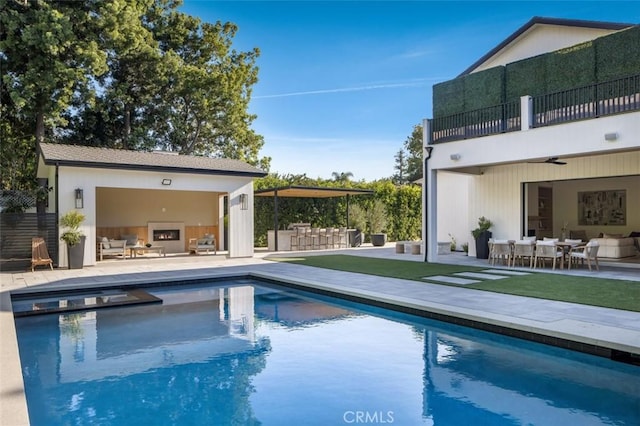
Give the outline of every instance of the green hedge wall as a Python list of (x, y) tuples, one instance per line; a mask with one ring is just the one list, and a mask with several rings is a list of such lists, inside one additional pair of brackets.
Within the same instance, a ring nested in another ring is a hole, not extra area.
[(462, 78), (458, 78), (456, 79), (437, 84), (433, 86), (433, 111), (434, 117), (446, 116), (465, 111), (464, 94), (464, 82)]
[[(640, 26), (635, 26), (626, 30), (573, 46), (522, 60), (457, 78), (434, 86), (433, 91), (434, 118), (460, 113), (516, 100), (525, 95), (537, 96), (590, 85), (640, 73)], [(586, 92), (581, 95), (588, 99), (592, 94)]]
[(525, 94), (534, 96), (546, 93), (546, 75), (547, 69), (544, 55), (540, 55), (512, 63), (506, 65), (506, 101), (510, 101), (518, 99)]
[(484, 108), (501, 104), (504, 100), (505, 80), (505, 67), (501, 66), (497, 66), (480, 72), (470, 74), (464, 77), (464, 91), (465, 107), (467, 111)]
[(596, 52), (594, 47), (594, 43), (591, 41), (553, 52), (543, 55), (546, 60), (546, 89), (545, 93), (551, 93), (566, 90), (569, 88), (586, 86), (596, 83), (595, 68), (595, 60)]
[(640, 26), (635, 26), (631, 28), (608, 36), (599, 38), (594, 41), (596, 53), (596, 75), (599, 82), (606, 81), (639, 73), (640, 71)]

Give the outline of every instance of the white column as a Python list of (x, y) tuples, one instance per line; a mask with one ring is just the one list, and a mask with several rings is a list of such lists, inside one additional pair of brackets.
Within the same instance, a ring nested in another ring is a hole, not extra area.
[[(431, 160), (426, 160), (426, 170), (423, 163), (423, 198), (422, 206), (423, 210), (422, 221), (422, 230), (423, 250), (427, 249), (427, 261), (432, 262), (436, 261), (437, 251), (437, 171), (430, 168)], [(423, 122), (423, 154), (426, 159), (429, 155), (427, 147), (432, 149), (431, 158), (435, 155), (436, 150), (433, 144), (429, 146), (431, 130), (429, 121), (426, 118)], [(427, 195), (425, 204), (425, 191)], [(425, 211), (427, 216), (425, 222)]]
[(520, 98), (521, 108), (521, 131), (528, 131), (533, 125), (533, 102), (531, 96), (525, 95)]

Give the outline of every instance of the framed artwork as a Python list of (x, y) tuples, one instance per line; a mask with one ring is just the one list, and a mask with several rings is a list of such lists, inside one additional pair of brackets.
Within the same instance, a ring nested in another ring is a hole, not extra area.
[(626, 225), (626, 190), (608, 190), (604, 191), (600, 191), (578, 192), (578, 225), (602, 225), (606, 226), (619, 225)]

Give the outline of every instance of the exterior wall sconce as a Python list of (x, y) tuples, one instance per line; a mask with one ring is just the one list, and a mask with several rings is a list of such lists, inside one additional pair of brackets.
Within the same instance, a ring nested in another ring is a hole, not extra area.
[(460, 160), (461, 156), (460, 154), (456, 153), (455, 154), (451, 154), (450, 157), (451, 160), (456, 161)]
[(79, 188), (75, 189), (75, 208), (77, 209), (81, 209), (84, 207), (83, 194), (83, 189)]
[(618, 133), (614, 132), (610, 133), (605, 133), (604, 137), (606, 141), (614, 141), (618, 139)]
[(241, 210), (248, 210), (248, 195), (244, 193), (241, 193), (239, 197), (239, 201)]
[(171, 185), (172, 181), (171, 179), (163, 179), (162, 181), (162, 185), (168, 186)]

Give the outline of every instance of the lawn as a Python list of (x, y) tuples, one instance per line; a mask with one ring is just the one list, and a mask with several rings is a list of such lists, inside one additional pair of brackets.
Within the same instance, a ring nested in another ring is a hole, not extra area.
[[(508, 277), (500, 280), (486, 280), (476, 284), (460, 286), (466, 288), (561, 301), (640, 312), (640, 283), (631, 281), (540, 273), (533, 272), (529, 275)], [(344, 255), (313, 255), (315, 256), (288, 258), (269, 258), (273, 260), (329, 269), (425, 282), (422, 277), (437, 275), (449, 275), (456, 272), (471, 271), (479, 271), (487, 268), (472, 267), (463, 265), (437, 264), (386, 259), (381, 259)], [(459, 286), (454, 284), (440, 284), (444, 285)]]

